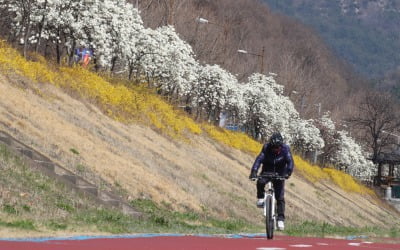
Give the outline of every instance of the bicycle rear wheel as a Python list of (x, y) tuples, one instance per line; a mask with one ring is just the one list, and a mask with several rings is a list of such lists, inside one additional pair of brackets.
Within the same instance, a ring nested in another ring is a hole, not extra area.
[(265, 219), (266, 229), (266, 234), (268, 239), (272, 239), (273, 238), (274, 228), (274, 224), (273, 213), (272, 208), (273, 210), (273, 206), (272, 202), (273, 202), (272, 196), (267, 196), (265, 201), (266, 209), (266, 215)]

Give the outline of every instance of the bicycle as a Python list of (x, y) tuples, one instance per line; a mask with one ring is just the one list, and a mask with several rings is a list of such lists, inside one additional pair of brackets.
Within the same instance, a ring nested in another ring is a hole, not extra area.
[(277, 173), (272, 172), (268, 172), (258, 176), (251, 180), (265, 179), (269, 180), (268, 181), (265, 187), (264, 195), (263, 214), (265, 218), (266, 230), (266, 234), (268, 239), (273, 239), (274, 230), (277, 226), (277, 220), (276, 201), (274, 193), (274, 190), (272, 182), (274, 180), (283, 180), (287, 179), (283, 176), (281, 176)]

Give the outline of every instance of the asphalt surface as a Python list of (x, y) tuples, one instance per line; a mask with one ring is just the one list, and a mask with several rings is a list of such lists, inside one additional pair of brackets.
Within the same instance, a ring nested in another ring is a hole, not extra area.
[(400, 244), (393, 244), (382, 242), (371, 242), (366, 239), (350, 240), (326, 238), (307, 238), (283, 236), (275, 236), (273, 240), (269, 240), (261, 235), (227, 235), (223, 236), (203, 235), (185, 235), (163, 234), (143, 234), (139, 235), (128, 235), (104, 237), (91, 237), (51, 238), (21, 239), (0, 239), (0, 250), (68, 250), (72, 249), (77, 250), (130, 250), (134, 249), (147, 250), (228, 250), (273, 250), (296, 249), (341, 249), (345, 250), (350, 249), (375, 249), (379, 250), (390, 249), (400, 250)]

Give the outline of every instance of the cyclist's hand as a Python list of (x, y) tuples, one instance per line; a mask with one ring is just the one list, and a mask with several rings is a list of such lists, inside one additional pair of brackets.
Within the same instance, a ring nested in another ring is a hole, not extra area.
[(291, 177), (292, 173), (292, 171), (288, 171), (285, 175), (285, 179), (289, 179)]
[(257, 172), (256, 171), (252, 171), (250, 174), (249, 179), (253, 181), (255, 181), (257, 178)]

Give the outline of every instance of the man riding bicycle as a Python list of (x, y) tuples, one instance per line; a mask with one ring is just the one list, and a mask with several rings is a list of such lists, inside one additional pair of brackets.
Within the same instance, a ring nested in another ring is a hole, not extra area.
[[(257, 178), (257, 173), (261, 164), (263, 165), (261, 173), (271, 172), (275, 172), (287, 179), (291, 176), (294, 168), (293, 159), (288, 145), (283, 143), (283, 138), (279, 132), (273, 134), (270, 138), (268, 143), (264, 144), (262, 150), (256, 159), (251, 169), (250, 179), (254, 179)], [(275, 198), (277, 201), (277, 212), (278, 230), (284, 230), (285, 210), (284, 188), (285, 180), (273, 180), (273, 184), (275, 192)], [(269, 180), (263, 179), (258, 179), (257, 184), (257, 207), (263, 207), (264, 197), (264, 189)]]

